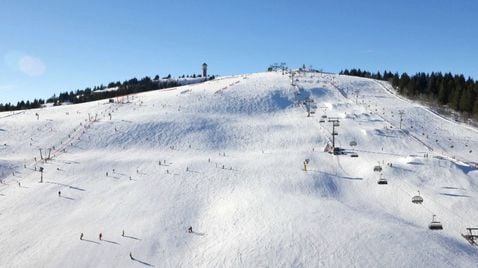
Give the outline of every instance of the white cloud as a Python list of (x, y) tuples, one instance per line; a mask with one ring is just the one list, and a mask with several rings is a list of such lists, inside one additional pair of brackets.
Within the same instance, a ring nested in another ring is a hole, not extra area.
[(46, 71), (46, 66), (42, 61), (41, 59), (33, 57), (28, 55), (23, 55), (18, 61), (18, 66), (21, 71), (30, 76), (39, 76), (43, 75)]

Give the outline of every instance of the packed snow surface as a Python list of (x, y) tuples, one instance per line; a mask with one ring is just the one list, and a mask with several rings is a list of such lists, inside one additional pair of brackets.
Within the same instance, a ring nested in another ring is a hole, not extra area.
[[(388, 83), (354, 77), (314, 73), (295, 74), (292, 85), (290, 76), (273, 72), (226, 77), (198, 84), (122, 97), (111, 103), (106, 100), (82, 104), (23, 111), (0, 113), (0, 267), (368, 267), (477, 267), (478, 248), (471, 245), (460, 235), (468, 227), (478, 227), (478, 132), (474, 128), (442, 118), (421, 105), (400, 98)], [(334, 155), (323, 151), (332, 140), (332, 123), (328, 120), (338, 118), (336, 146), (344, 149), (344, 155)], [(433, 214), (443, 226), (443, 230), (428, 230)], [(419, 193), (424, 199), (423, 205), (413, 204), (410, 199)], [(388, 181), (387, 185), (376, 184), (380, 177)], [(374, 166), (382, 166), (383, 172), (374, 172)]]

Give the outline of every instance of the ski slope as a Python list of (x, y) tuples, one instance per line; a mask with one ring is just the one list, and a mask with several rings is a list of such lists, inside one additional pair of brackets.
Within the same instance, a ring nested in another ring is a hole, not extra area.
[[(303, 73), (294, 76), (294, 86), (289, 75), (272, 72), (225, 77), (199, 84), (127, 96), (112, 104), (105, 100), (88, 103), (0, 114), (0, 219), (0, 267), (477, 267), (478, 250), (460, 236), (466, 227), (478, 227), (478, 133), (476, 129), (444, 119), (420, 105), (398, 97), (388, 83), (367, 79), (329, 74)], [(339, 118), (335, 144), (346, 150), (346, 155), (333, 155), (323, 151), (331, 139), (332, 123), (319, 121), (323, 115)], [(380, 163), (389, 185), (378, 185), (379, 174), (372, 169)], [(308, 118), (304, 102), (308, 97), (319, 108)], [(435, 213), (444, 230), (432, 231), (427, 227)], [(419, 190), (425, 201), (420, 205), (412, 204), (411, 199)], [(43, 183), (40, 183), (40, 167), (44, 168)], [(41, 160), (40, 149), (43, 157), (51, 157), (47, 162)], [(356, 141), (357, 146), (350, 148), (350, 141)], [(403, 111), (401, 130), (399, 111)], [(310, 160), (305, 172), (303, 162)], [(353, 150), (359, 157), (349, 157)], [(194, 233), (186, 232), (191, 225)]]

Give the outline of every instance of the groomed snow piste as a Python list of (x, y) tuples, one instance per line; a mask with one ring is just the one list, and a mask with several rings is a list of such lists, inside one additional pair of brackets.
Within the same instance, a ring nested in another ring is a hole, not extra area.
[[(475, 267), (478, 263), (478, 247), (473, 247), (460, 235), (469, 227), (478, 227), (478, 130), (443, 118), (422, 106), (400, 98), (387, 82), (331, 74), (303, 73), (294, 76), (294, 87), (289, 76), (273, 72), (218, 78), (204, 83), (122, 97), (111, 103), (106, 100), (82, 104), (4, 113), (0, 115), (0, 267), (368, 267)], [(327, 120), (338, 117), (336, 145), (346, 150), (344, 155), (329, 154), (323, 150), (331, 140), (332, 123)], [(428, 230), (433, 215), (443, 224), (443, 230)], [(419, 190), (424, 204), (412, 204), (411, 199)], [(307, 117), (305, 99), (313, 100), (314, 104), (307, 104), (316, 112)], [(376, 184), (380, 176), (388, 181), (387, 185)], [(377, 164), (383, 168), (382, 174), (372, 171)], [(401, 130), (399, 111), (403, 111)], [(194, 233), (186, 231), (191, 225)]]

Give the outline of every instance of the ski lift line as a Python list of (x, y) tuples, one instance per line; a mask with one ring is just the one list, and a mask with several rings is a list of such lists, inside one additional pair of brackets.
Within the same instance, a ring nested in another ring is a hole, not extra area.
[[(472, 131), (478, 132), (477, 130), (466, 125), (459, 124), (456, 122), (451, 121), (446, 118), (443, 117), (424, 107), (420, 106), (419, 108), (423, 109), (437, 117), (443, 120), (453, 124), (458, 125)], [(412, 133), (408, 131), (407, 135), (411, 137), (429, 149), (429, 150), (434, 151), (433, 147), (427, 144)], [(381, 84), (374, 80), (374, 82), (378, 83), (386, 92), (394, 96), (408, 104), (410, 104), (410, 102), (402, 99), (398, 96), (392, 93)], [(450, 153), (444, 148), (441, 145), (440, 148), (444, 152), (442, 153), (450, 157)], [(377, 114), (380, 117), (385, 121), (389, 123), (395, 127), (392, 123), (381, 116)], [(467, 162), (467, 160), (460, 159), (455, 157), (457, 159), (463, 162)], [(375, 100), (376, 103), (381, 103), (377, 100)], [(373, 97), (376, 99), (375, 95)]]
[[(90, 123), (82, 125), (82, 128), (78, 128), (70, 138), (64, 143), (60, 145), (57, 149), (52, 152), (54, 157), (55, 157), (62, 153), (63, 150), (70, 144), (78, 138), (83, 134), (82, 132), (92, 126), (94, 122), (88, 121)], [(104, 111), (99, 114), (104, 114), (103, 119), (104, 117), (105, 119), (108, 114), (108, 112), (112, 112), (114, 110), (112, 106), (108, 106)]]
[[(452, 210), (446, 207), (439, 204), (440, 203), (435, 202), (435, 204), (439, 205), (442, 209), (443, 208), (458, 218), (461, 219), (461, 224), (463, 227), (463, 223), (465, 220), (463, 217), (457, 214)], [(398, 185), (395, 182), (394, 185), (396, 185), (398, 189), (405, 193), (410, 197), (413, 197), (413, 195), (406, 191)], [(422, 207), (432, 214), (435, 214), (431, 209), (426, 206), (428, 205), (423, 204), (419, 205)], [(411, 185), (408, 182), (404, 181), (403, 182), (409, 186)], [(401, 179), (400, 181), (402, 181)], [(468, 226), (467, 224), (466, 226)]]
[[(449, 120), (448, 119), (441, 116), (428, 109), (424, 108), (423, 106), (419, 106), (419, 107), (435, 116), (440, 118), (441, 119), (450, 123), (457, 124), (462, 127), (464, 127), (468, 129), (473, 131), (478, 132), (478, 130), (474, 128), (470, 127), (466, 125), (459, 124), (456, 122)], [(389, 94), (393, 96), (407, 104), (411, 104), (410, 101), (406, 100), (395, 94), (388, 89), (382, 84), (375, 80), (372, 80), (376, 83), (381, 87)]]
[[(433, 148), (429, 146), (415, 136), (408, 133), (407, 137), (408, 136), (412, 138), (416, 141), (417, 141), (423, 145), (428, 149), (432, 151), (433, 151)], [(446, 209), (449, 212), (463, 221), (464, 221), (464, 218), (457, 214), (453, 211), (447, 207), (441, 206), (441, 207)], [(395, 184), (399, 190), (400, 190), (408, 195), (408, 196), (413, 197), (410, 193), (406, 191), (399, 186)], [(434, 214), (431, 209), (430, 209), (425, 205), (422, 204), (423, 208), (434, 215)], [(377, 114), (383, 120), (393, 126), (394, 126), (391, 122), (387, 120), (383, 117), (381, 115)], [(329, 83), (342, 93), (338, 87), (331, 82)], [(340, 164), (338, 158), (337, 159), (337, 163), (340, 167)], [(340, 168), (344, 171), (343, 167)], [(435, 204), (439, 205), (439, 202)], [(346, 95), (342, 94), (346, 97), (347, 99)], [(376, 98), (375, 95), (374, 98)], [(377, 102), (377, 100), (374, 101)], [(405, 183), (409, 184), (406, 182), (405, 182)]]
[[(63, 149), (65, 149), (65, 148), (79, 137), (81, 136), (83, 131), (87, 129), (86, 126), (90, 127), (93, 124), (90, 122), (89, 124), (85, 124), (81, 127), (77, 128), (73, 133), (70, 138), (68, 138), (66, 142), (65, 142), (56, 148), (58, 149), (52, 151), (53, 158), (61, 154)], [(99, 114), (105, 113), (104, 114), (103, 118), (105, 118), (108, 113), (114, 110), (112, 106), (108, 106), (103, 112), (99, 112)], [(35, 164), (33, 160), (28, 163), (25, 163), (29, 166)], [(28, 177), (32, 175), (36, 171), (32, 171), (26, 176)], [(22, 181), (26, 180), (26, 178), (20, 177), (22, 178), (21, 182)]]
[[(451, 210), (445, 207), (441, 206), (441, 207), (446, 209), (449, 212), (460, 219), (461, 219), (463, 223), (465, 220), (464, 218), (459, 215), (455, 213)], [(394, 183), (394, 187), (395, 185), (399, 190), (403, 192), (410, 197), (414, 197), (407, 191), (406, 191), (396, 183)], [(435, 215), (435, 213), (429, 208), (425, 205), (423, 204), (419, 205), (424, 208), (426, 210), (433, 215)], [(404, 181), (407, 185), (408, 183)], [(439, 203), (435, 203), (438, 204), (439, 206)], [(464, 225), (462, 224), (461, 224), (462, 226)], [(470, 225), (465, 225), (468, 226)]]
[[(434, 151), (433, 147), (432, 147), (421, 140), (414, 135), (410, 132), (407, 133), (401, 130), (401, 132), (406, 134), (406, 136), (410, 137), (424, 146), (429, 150), (432, 151)], [(394, 124), (389, 120), (377, 113), (376, 115), (380, 118), (385, 122), (389, 124), (395, 128), (397, 128), (395, 124)], [(375, 100), (376, 103), (381, 103), (377, 100)], [(374, 99), (377, 99), (375, 98), (377, 97), (373, 96)]]

